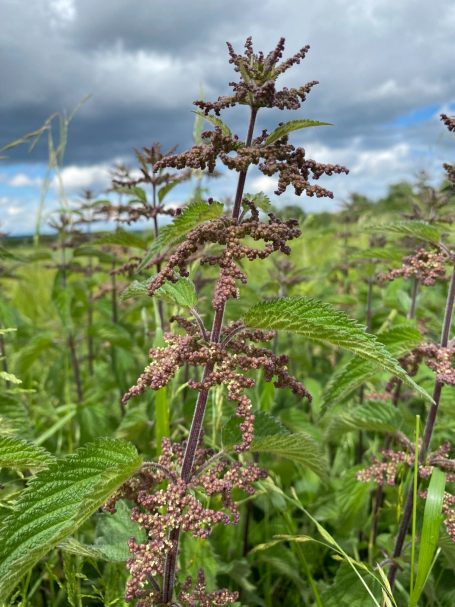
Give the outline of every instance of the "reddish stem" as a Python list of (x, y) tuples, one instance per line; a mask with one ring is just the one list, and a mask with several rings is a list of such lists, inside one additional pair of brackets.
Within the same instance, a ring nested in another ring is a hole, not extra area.
[[(200, 440), (209, 390), (203, 390), (199, 392), (194, 412), (181, 469), (181, 478), (186, 484), (191, 480), (196, 451)], [(169, 538), (172, 543), (172, 547), (167, 556), (163, 578), (162, 603), (167, 604), (171, 602), (175, 583), (175, 573), (180, 533), (180, 528), (176, 528), (171, 531)], [(247, 170), (240, 172), (237, 187), (232, 216), (235, 221), (239, 219)], [(223, 323), (224, 306), (215, 312), (211, 331), (210, 342), (219, 343)], [(247, 136), (245, 144), (247, 147), (251, 145), (257, 113), (257, 109), (252, 107)], [(202, 378), (203, 383), (212, 372), (214, 367), (214, 363), (210, 363), (205, 366)]]
[[(400, 557), (411, 517), (413, 508), (413, 487), (410, 487), (397, 537), (393, 555), (394, 561), (391, 566), (388, 577), (392, 590), (394, 586), (398, 567), (396, 559)], [(427, 418), (425, 427), (423, 445), (419, 455), (419, 460), (422, 464), (425, 460), (426, 454), (429, 447), (440, 402), (443, 384), (436, 379), (433, 394), (433, 403)], [(440, 342), (440, 347), (447, 347), (448, 343), (455, 299), (455, 266), (454, 266), (445, 309), (444, 319)]]

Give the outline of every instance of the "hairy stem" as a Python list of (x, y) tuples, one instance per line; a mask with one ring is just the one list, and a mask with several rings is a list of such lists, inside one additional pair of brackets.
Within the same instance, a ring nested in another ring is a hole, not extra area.
[(419, 280), (416, 278), (414, 278), (412, 287), (411, 300), (411, 305), (407, 318), (411, 319), (415, 318), (416, 312), (417, 297), (419, 285)]
[[(158, 307), (158, 312), (160, 320), (161, 329), (164, 330), (164, 311), (163, 302), (159, 299), (157, 303)], [(152, 203), (154, 210), (157, 205), (157, 192), (156, 183), (152, 183)], [(154, 233), (155, 239), (158, 238), (159, 232), (158, 219), (156, 213), (153, 217)], [(158, 262), (156, 265), (156, 270), (158, 274), (161, 270), (161, 264)]]
[[(392, 590), (394, 586), (398, 567), (396, 559), (400, 557), (411, 517), (413, 508), (413, 487), (411, 487), (408, 492), (405, 506), (394, 549), (393, 556), (394, 561), (391, 566), (388, 577)], [(439, 407), (443, 385), (442, 383), (436, 380), (433, 393), (433, 403), (427, 418), (425, 428), (422, 448), (419, 454), (419, 461), (423, 464), (430, 444), (435, 422)], [(440, 342), (440, 347), (447, 347), (449, 339), (450, 329), (452, 321), (454, 301), (455, 301), (455, 266), (454, 266), (447, 299), (442, 330)]]
[[(198, 395), (181, 469), (181, 478), (186, 484), (191, 480), (196, 451), (200, 440), (209, 390), (202, 390)], [(167, 556), (163, 578), (162, 603), (167, 604), (172, 601), (175, 579), (175, 571), (179, 544), (180, 528), (176, 528), (171, 531), (169, 538), (173, 544)], [(239, 217), (247, 172), (247, 170), (240, 172), (237, 187), (232, 216), (237, 221)], [(215, 312), (209, 341), (219, 343), (223, 322), (224, 306)], [(251, 146), (257, 112), (257, 108), (252, 108), (245, 146)], [(202, 379), (203, 383), (214, 369), (214, 363), (208, 363), (204, 369)]]
[[(374, 506), (371, 537), (370, 542), (372, 547), (376, 542), (378, 530), (380, 514), (383, 499), (384, 487), (381, 485), (377, 487), (374, 500)], [(417, 303), (417, 297), (419, 285), (419, 280), (415, 277), (412, 284), (411, 297), (411, 303), (407, 318), (410, 320), (414, 319), (416, 315)], [(392, 403), (394, 407), (397, 407), (402, 386), (402, 381), (398, 380), (393, 394)], [(385, 450), (389, 449), (392, 443), (393, 438), (390, 434), (386, 439), (384, 447)]]

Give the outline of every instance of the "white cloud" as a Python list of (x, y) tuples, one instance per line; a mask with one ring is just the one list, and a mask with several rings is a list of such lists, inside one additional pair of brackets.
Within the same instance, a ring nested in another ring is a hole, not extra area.
[(76, 8), (74, 0), (51, 0), (50, 4), (50, 8), (52, 16), (52, 24), (55, 25), (63, 24), (73, 22), (76, 16)]
[[(60, 173), (60, 177), (62, 181), (65, 191), (70, 192), (80, 192), (85, 189), (94, 189), (105, 190), (110, 184), (111, 179), (109, 172), (113, 166), (107, 163), (97, 165), (83, 166), (71, 165), (63, 168)], [(51, 185), (58, 190), (59, 178), (55, 175)]]
[(6, 208), (6, 213), (10, 216), (14, 216), (22, 214), (24, 211), (24, 209), (20, 207), (16, 206), (10, 206)]
[(33, 177), (24, 173), (18, 173), (6, 181), (7, 185), (14, 187), (34, 187), (42, 185), (42, 179)]
[(360, 175), (383, 178), (385, 175), (389, 175), (391, 171), (397, 172), (400, 171), (408, 171), (411, 166), (411, 149), (409, 144), (405, 143), (399, 143), (389, 148), (377, 150), (359, 150), (355, 155), (353, 159), (353, 163), (350, 169), (353, 175)]

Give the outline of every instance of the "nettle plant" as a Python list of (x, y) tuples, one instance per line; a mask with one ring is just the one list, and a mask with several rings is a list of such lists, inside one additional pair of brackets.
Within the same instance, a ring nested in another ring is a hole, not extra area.
[[(138, 268), (141, 272), (160, 253), (167, 252), (156, 275), (131, 283), (125, 296), (142, 293), (171, 302), (184, 311), (173, 318), (175, 330), (164, 334), (164, 343), (150, 349), (150, 363), (122, 399), (124, 403), (148, 390), (161, 390), (187, 366), (196, 370), (187, 385), (197, 395), (191, 427), (181, 443), (164, 438), (158, 462), (144, 461), (130, 442), (108, 438), (100, 439), (59, 460), (31, 443), (12, 437), (2, 440), (0, 452), (3, 465), (39, 470), (14, 504), (13, 511), (3, 519), (0, 534), (0, 596), (9, 597), (17, 583), (39, 559), (73, 535), (101, 505), (113, 512), (122, 498), (132, 504), (131, 517), (144, 532), (129, 540), (130, 556), (126, 599), (141, 607), (154, 605), (221, 606), (237, 601), (237, 591), (207, 589), (202, 570), (194, 581), (182, 569), (177, 577), (181, 537), (186, 533), (206, 539), (215, 525), (238, 523), (240, 510), (234, 499), (238, 489), (254, 494), (254, 483), (268, 475), (250, 453), (269, 452), (301, 461), (303, 437), (287, 432), (272, 416), (258, 414), (251, 395), (260, 372), (262, 378), (280, 388), (288, 388), (301, 398), (312, 399), (301, 380), (288, 373), (288, 358), (267, 347), (277, 330), (290, 331), (316, 343), (342, 348), (381, 367), (428, 398), (381, 343), (358, 322), (324, 303), (308, 297), (282, 297), (256, 303), (239, 318), (225, 321), (225, 312), (230, 300), (240, 298), (240, 286), (247, 282), (244, 264), (264, 260), (275, 253), (291, 254), (289, 242), (302, 236), (297, 220), (280, 220), (270, 212), (270, 202), (263, 193), (245, 194), (244, 189), (248, 171), (252, 165), (268, 177), (278, 176), (277, 196), (292, 186), (296, 195), (332, 197), (332, 192), (315, 183), (321, 176), (349, 172), (343, 166), (319, 163), (306, 157), (305, 149), (289, 143), (290, 132), (328, 124), (313, 120), (299, 119), (279, 124), (275, 130), (254, 133), (258, 114), (263, 107), (297, 111), (316, 81), (297, 88), (277, 88), (278, 77), (306, 57), (308, 45), (283, 62), (284, 38), (269, 54), (255, 53), (249, 37), (243, 54), (237, 54), (228, 43), (230, 61), (240, 80), (231, 83), (232, 93), (213, 102), (195, 102), (213, 129), (201, 133), (202, 141), (184, 153), (165, 155), (152, 164), (155, 173), (166, 169), (214, 171), (218, 160), (237, 175), (237, 186), (231, 215), (225, 214), (223, 204), (212, 199), (191, 201), (158, 235)], [(234, 402), (235, 415), (210, 449), (205, 448), (203, 426), (210, 390), (224, 390), (223, 408), (229, 412)], [(244, 105), (250, 115), (244, 142), (219, 118), (221, 111), (236, 105)], [(211, 310), (202, 310), (190, 269), (200, 265), (213, 279)]]

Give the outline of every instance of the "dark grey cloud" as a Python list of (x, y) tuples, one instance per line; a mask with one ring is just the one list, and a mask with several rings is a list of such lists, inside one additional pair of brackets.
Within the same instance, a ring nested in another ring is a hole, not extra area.
[[(438, 138), (441, 131), (436, 119), (417, 122), (405, 128), (394, 124), (397, 118), (423, 107), (441, 108), (455, 101), (455, 72), (453, 68), (453, 33), (455, 29), (455, 6), (451, 0), (435, 0), (430, 3), (417, 3), (413, 0), (262, 0), (191, 0), (96, 0), (0, 0), (0, 50), (2, 58), (0, 66), (0, 142), (5, 142), (39, 126), (52, 112), (72, 109), (87, 93), (93, 97), (80, 109), (71, 126), (67, 154), (67, 163), (87, 164), (102, 163), (130, 154), (131, 149), (159, 140), (165, 147), (179, 143), (180, 150), (191, 144), (193, 116), (191, 104), (203, 84), (206, 99), (226, 93), (233, 74), (227, 60), (225, 41), (230, 39), (238, 49), (247, 35), (252, 34), (257, 48), (270, 49), (283, 34), (290, 54), (308, 42), (312, 46), (309, 56), (283, 80), (283, 84), (296, 84), (315, 79), (320, 81), (303, 108), (302, 115), (335, 123), (335, 127), (306, 131), (297, 142), (334, 150), (335, 156), (351, 158), (350, 153), (384, 153), (406, 143), (410, 167), (413, 156), (422, 155), (429, 146), (448, 146), (448, 138)], [(45, 160), (47, 152), (44, 143), (30, 157), (24, 147), (11, 154), (11, 162)], [(264, 112), (258, 125), (268, 127), (284, 117), (277, 112)], [(236, 131), (243, 132), (242, 110), (225, 115)]]

